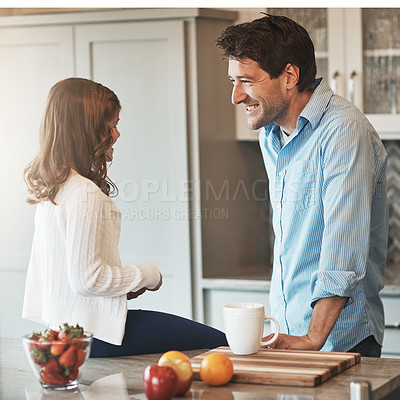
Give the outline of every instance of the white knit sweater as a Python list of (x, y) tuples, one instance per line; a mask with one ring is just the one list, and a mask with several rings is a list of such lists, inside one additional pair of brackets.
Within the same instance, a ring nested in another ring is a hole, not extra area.
[(96, 338), (115, 344), (121, 344), (124, 334), (127, 310), (127, 293), (144, 288), (152, 289), (159, 283), (160, 274), (156, 265), (152, 263), (122, 267), (120, 259), (118, 246), (121, 224), (121, 214), (111, 199), (107, 196), (91, 181), (72, 171), (70, 177), (60, 189), (55, 199), (57, 206), (48, 201), (40, 203), (37, 207), (35, 217), (35, 230), (30, 261), (27, 274), (22, 317), (27, 319), (57, 327), (65, 322), (82, 325), (84, 329), (93, 333)]

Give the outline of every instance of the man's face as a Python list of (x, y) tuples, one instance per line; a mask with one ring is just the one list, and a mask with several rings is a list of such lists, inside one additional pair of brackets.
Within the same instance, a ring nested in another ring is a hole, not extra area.
[(239, 60), (230, 59), (228, 72), (230, 80), (233, 84), (232, 99), (232, 103), (237, 105), (242, 103), (245, 107), (248, 127), (254, 131), (272, 122), (281, 125), (285, 122), (289, 105), (289, 101), (287, 97), (287, 90), (285, 84), (285, 72), (275, 79), (271, 79), (270, 75), (265, 71), (260, 68), (257, 62), (247, 58)]

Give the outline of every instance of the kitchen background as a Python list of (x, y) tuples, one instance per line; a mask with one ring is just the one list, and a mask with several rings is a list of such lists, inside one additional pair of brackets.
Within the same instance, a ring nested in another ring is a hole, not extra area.
[(17, 337), (38, 325), (20, 319), (25, 277), (33, 231), (34, 208), (25, 204), (26, 191), (21, 177), (23, 169), (37, 149), (37, 131), (48, 90), (56, 81), (69, 76), (81, 76), (100, 81), (115, 90), (122, 102), (121, 133), (110, 174), (119, 187), (121, 195), (115, 200), (122, 213), (121, 256), (123, 263), (153, 261), (160, 265), (165, 279), (163, 290), (129, 303), (131, 307), (152, 308), (187, 316), (223, 329), (221, 314), (222, 305), (232, 301), (261, 301), (268, 307), (269, 280), (271, 273), (273, 236), (265, 172), (257, 142), (257, 132), (247, 131), (244, 113), (230, 105), (231, 84), (227, 78), (227, 67), (215, 46), (215, 39), (227, 25), (260, 17), (262, 12), (288, 15), (307, 28), (315, 44), (319, 75), (328, 80), (335, 91), (351, 100), (365, 112), (380, 134), (389, 153), (388, 188), (390, 221), (386, 286), (382, 293), (386, 310), (385, 356), (400, 356), (400, 329), (396, 329), (400, 320), (400, 102), (400, 9), (300, 9), (100, 9), (10, 9), (0, 9), (0, 111), (4, 169), (0, 235), (0, 336)]

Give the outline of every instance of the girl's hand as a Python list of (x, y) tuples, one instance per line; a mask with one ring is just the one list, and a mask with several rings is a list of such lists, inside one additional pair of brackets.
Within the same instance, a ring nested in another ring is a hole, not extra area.
[(127, 300), (129, 300), (134, 299), (138, 297), (144, 293), (145, 293), (147, 289), (145, 288), (143, 288), (135, 292), (131, 292), (127, 293)]
[(147, 290), (152, 291), (156, 291), (161, 287), (162, 283), (162, 276), (160, 272), (160, 280), (156, 287), (152, 289), (144, 288), (141, 289), (135, 292), (130, 291), (132, 292), (127, 293), (127, 299), (129, 300), (134, 299), (138, 297), (147, 291)]

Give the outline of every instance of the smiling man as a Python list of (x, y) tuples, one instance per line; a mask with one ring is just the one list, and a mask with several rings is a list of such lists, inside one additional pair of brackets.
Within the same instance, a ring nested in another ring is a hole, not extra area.
[(270, 295), (271, 312), (279, 321), (282, 332), (271, 346), (278, 348), (360, 352), (364, 356), (380, 356), (384, 326), (383, 306), (379, 294), (384, 285), (387, 246), (388, 218), (386, 187), (387, 153), (374, 128), (357, 108), (344, 99), (334, 94), (324, 80), (316, 78), (314, 47), (306, 30), (287, 17), (267, 15), (251, 22), (229, 27), (222, 34), (217, 43), (229, 61), (229, 78), (233, 83), (232, 103), (245, 107), (248, 127), (254, 130), (261, 128), (259, 142), (269, 181), (270, 199), (273, 211), (273, 227), (275, 235), (273, 270)]

